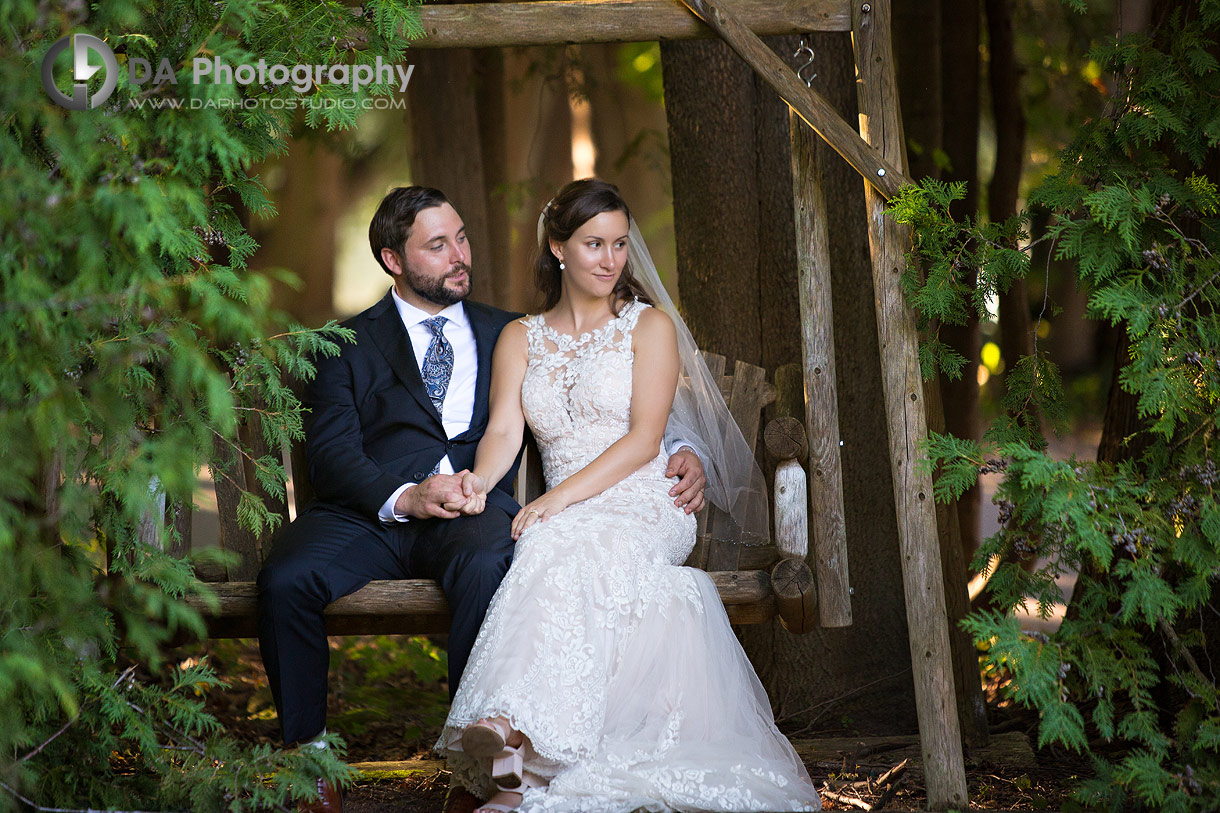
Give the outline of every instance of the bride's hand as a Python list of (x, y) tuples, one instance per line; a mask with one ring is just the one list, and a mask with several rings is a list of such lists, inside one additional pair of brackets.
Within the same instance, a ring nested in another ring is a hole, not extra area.
[(475, 515), (483, 512), (486, 505), (486, 493), (476, 493), (467, 499), (466, 503), (458, 509), (461, 514), (466, 515)]
[(461, 478), (461, 489), (464, 496), (464, 501), (445, 504), (448, 510), (457, 511), (465, 515), (475, 515), (481, 513), (486, 507), (486, 483), (483, 478), (468, 470), (464, 470), (456, 475)]
[(568, 503), (564, 497), (552, 490), (526, 505), (521, 509), (512, 522), (511, 531), (512, 539), (517, 540), (530, 527), (536, 523), (543, 521), (557, 514), (567, 507)]

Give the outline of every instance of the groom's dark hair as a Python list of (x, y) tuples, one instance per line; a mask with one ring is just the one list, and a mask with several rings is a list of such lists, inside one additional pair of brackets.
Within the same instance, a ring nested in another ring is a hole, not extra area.
[(381, 248), (388, 248), (397, 253), (401, 253), (417, 216), (421, 210), (450, 203), (442, 192), (434, 188), (421, 186), (395, 187), (382, 200), (370, 223), (369, 230), (370, 247), (376, 260), (387, 274), (394, 276), (381, 257)]

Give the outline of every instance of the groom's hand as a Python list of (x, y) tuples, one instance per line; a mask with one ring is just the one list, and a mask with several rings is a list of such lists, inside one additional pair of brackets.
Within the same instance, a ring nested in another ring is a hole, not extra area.
[(455, 518), (460, 515), (458, 511), (446, 508), (446, 503), (454, 503), (463, 504), (466, 499), (462, 487), (462, 478), (458, 475), (436, 474), (425, 479), (413, 487), (406, 489), (399, 497), (395, 506), (396, 512), (415, 518)]
[(672, 455), (669, 459), (666, 471), (666, 477), (678, 476), (680, 481), (670, 489), (669, 495), (676, 498), (675, 505), (682, 508), (689, 514), (699, 511), (705, 506), (704, 488), (707, 482), (702, 464), (697, 455), (688, 447), (684, 446)]

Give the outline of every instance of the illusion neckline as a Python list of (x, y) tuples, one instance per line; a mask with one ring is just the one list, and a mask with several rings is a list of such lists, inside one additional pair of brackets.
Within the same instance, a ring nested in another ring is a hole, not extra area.
[(604, 334), (609, 328), (627, 317), (634, 307), (639, 305), (639, 298), (634, 298), (631, 302), (625, 303), (619, 314), (610, 318), (606, 323), (590, 331), (583, 332), (577, 336), (559, 331), (548, 323), (543, 312), (536, 315), (540, 326), (544, 332), (550, 334), (555, 340), (557, 345), (565, 342), (572, 346), (579, 346), (588, 342), (600, 334)]

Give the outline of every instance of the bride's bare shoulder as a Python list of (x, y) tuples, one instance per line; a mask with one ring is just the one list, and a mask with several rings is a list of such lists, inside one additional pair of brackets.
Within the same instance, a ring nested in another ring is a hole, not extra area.
[(501, 331), (496, 346), (498, 352), (502, 347), (507, 351), (519, 349), (524, 351), (528, 343), (528, 322), (531, 317), (527, 316), (510, 321)]
[(676, 353), (677, 343), (677, 335), (673, 321), (666, 313), (654, 307), (646, 307), (641, 309), (635, 328), (632, 333), (633, 345), (637, 349), (642, 346), (661, 348), (672, 348)]
[(637, 330), (642, 329), (651, 333), (655, 332), (661, 335), (670, 334), (675, 334), (675, 328), (672, 320), (667, 314), (655, 307), (646, 306), (641, 308), (637, 324)]

